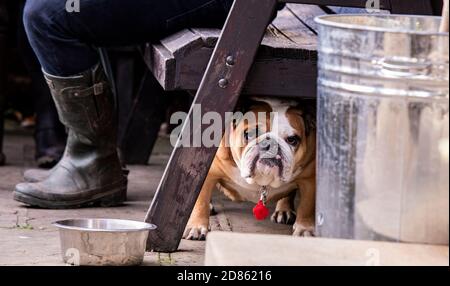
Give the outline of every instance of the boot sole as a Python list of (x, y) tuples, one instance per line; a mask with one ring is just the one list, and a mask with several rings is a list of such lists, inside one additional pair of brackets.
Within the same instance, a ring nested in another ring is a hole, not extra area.
[(42, 208), (47, 209), (64, 209), (79, 208), (99, 206), (100, 207), (112, 207), (122, 205), (126, 201), (127, 197), (127, 191), (126, 186), (121, 186), (123, 187), (118, 187), (107, 192), (100, 193), (96, 195), (89, 199), (78, 200), (70, 201), (52, 201), (46, 200), (39, 198), (26, 194), (14, 191), (14, 200), (21, 202), (28, 205)]

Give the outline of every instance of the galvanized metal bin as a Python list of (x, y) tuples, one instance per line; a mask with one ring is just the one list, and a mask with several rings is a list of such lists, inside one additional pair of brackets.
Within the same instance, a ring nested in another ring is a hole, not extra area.
[(442, 244), (448, 244), (449, 237), (449, 33), (438, 33), (440, 17), (384, 15), (330, 15), (316, 18), (319, 28), (318, 130), (318, 148), (317, 231), (319, 236), (326, 237)]

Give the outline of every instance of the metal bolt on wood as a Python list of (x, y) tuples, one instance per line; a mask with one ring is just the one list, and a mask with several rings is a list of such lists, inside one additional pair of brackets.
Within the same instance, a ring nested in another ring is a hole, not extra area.
[(232, 56), (228, 56), (226, 59), (226, 64), (229, 66), (234, 66), (235, 64), (235, 58)]
[(226, 88), (227, 87), (229, 82), (228, 81), (227, 79), (220, 79), (219, 82), (219, 87), (224, 88)]

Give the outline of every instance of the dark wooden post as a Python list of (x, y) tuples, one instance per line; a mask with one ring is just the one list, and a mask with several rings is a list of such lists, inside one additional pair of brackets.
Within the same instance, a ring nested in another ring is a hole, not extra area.
[[(233, 6), (195, 98), (193, 104), (200, 104), (202, 114), (211, 111), (217, 112), (224, 118), (226, 112), (233, 111), (242, 89), (247, 75), (252, 64), (266, 29), (275, 10), (277, 0), (235, 0)], [(177, 250), (183, 232), (215, 155), (217, 147), (187, 147), (176, 146), (169, 162), (147, 215), (146, 221), (157, 225), (157, 230), (150, 233), (147, 245), (148, 250), (167, 252), (172, 252)], [(201, 126), (192, 126), (190, 135), (201, 133)], [(192, 109), (187, 119), (192, 123), (193, 114)]]
[(433, 15), (433, 8), (432, 1), (430, 0), (416, 0), (412, 1), (396, 0), (390, 0), (391, 4), (390, 2), (391, 10), (390, 8), (391, 13), (396, 14), (412, 14), (429, 15)]
[(3, 146), (4, 118), (3, 120), (4, 112), (4, 106), (6, 103), (6, 79), (7, 75), (6, 71), (7, 65), (6, 61), (7, 57), (6, 52), (7, 43), (6, 38), (7, 30), (7, 15), (6, 0), (0, 0), (0, 166), (5, 163), (5, 157), (3, 153)]
[(141, 79), (135, 98), (128, 98), (122, 99), (130, 102), (131, 106), (121, 111), (122, 116), (120, 118), (123, 122), (123, 132), (119, 138), (119, 142), (122, 153), (122, 158), (126, 164), (139, 164), (143, 165), (147, 164), (156, 141), (167, 107), (167, 95), (148, 69), (147, 69)]

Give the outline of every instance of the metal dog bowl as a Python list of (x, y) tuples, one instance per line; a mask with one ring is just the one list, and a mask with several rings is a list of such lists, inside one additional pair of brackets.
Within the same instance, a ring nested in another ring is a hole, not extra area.
[(70, 219), (54, 222), (53, 225), (59, 228), (61, 244), (62, 257), (65, 263), (73, 265), (106, 266), (129, 266), (142, 264), (146, 248), (146, 242), (148, 237), (149, 231), (156, 229), (156, 225), (136, 221), (113, 219)]

